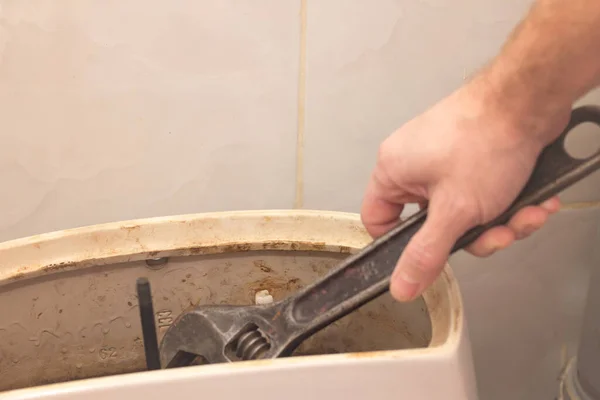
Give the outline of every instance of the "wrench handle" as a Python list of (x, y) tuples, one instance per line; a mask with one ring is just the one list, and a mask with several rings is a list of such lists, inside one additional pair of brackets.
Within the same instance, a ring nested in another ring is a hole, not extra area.
[[(347, 258), (340, 266), (321, 280), (306, 288), (296, 296), (292, 296), (285, 308), (290, 321), (300, 333), (294, 343), (298, 343), (305, 338), (377, 297), (389, 290), (390, 277), (400, 256), (413, 236), (425, 222), (427, 209), (418, 212), (368, 245), (360, 252)], [(568, 133), (579, 124), (586, 122), (592, 122), (600, 127), (600, 107), (585, 106), (573, 109), (569, 123), (561, 135), (541, 152), (530, 178), (517, 198), (507, 210), (491, 222), (470, 229), (458, 240), (452, 250), (452, 254), (470, 244), (491, 227), (504, 224), (521, 209), (530, 205), (536, 205), (552, 197), (600, 168), (600, 151), (585, 159), (575, 159), (565, 151), (564, 142)]]

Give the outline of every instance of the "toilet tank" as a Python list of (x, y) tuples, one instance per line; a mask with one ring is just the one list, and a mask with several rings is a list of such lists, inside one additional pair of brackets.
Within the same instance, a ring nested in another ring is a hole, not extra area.
[(209, 213), (117, 222), (43, 234), (0, 244), (0, 301), (2, 312), (0, 323), (0, 399), (105, 399), (151, 399), (207, 397), (229, 400), (302, 399), (355, 399), (468, 400), (477, 398), (471, 353), (459, 288), (449, 265), (423, 296), (408, 304), (397, 303), (387, 293), (307, 339), (291, 357), (150, 371), (146, 371), (141, 327), (135, 287), (136, 278), (147, 277), (152, 284), (155, 316), (159, 340), (178, 314), (196, 304), (253, 305), (257, 291), (267, 290), (277, 302), (323, 276), (347, 256), (356, 252), (371, 241), (356, 214), (318, 211), (278, 210)]

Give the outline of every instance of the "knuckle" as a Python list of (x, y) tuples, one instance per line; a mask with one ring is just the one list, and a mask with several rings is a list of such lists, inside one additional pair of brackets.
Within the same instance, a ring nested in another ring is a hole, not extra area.
[(450, 196), (447, 202), (448, 212), (462, 225), (466, 228), (477, 225), (477, 224), (481, 223), (480, 219), (480, 209), (478, 205), (478, 202), (466, 196), (456, 195), (454, 196)]

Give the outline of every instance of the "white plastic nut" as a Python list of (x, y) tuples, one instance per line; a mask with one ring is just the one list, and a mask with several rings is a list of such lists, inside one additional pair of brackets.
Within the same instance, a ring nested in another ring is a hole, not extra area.
[(262, 291), (258, 291), (255, 295), (255, 304), (258, 305), (264, 305), (273, 303), (274, 300), (272, 294), (271, 296), (268, 290), (260, 290)]

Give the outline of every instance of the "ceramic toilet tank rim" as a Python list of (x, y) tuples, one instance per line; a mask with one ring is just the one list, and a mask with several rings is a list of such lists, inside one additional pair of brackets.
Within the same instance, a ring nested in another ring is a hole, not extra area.
[[(315, 210), (256, 210), (249, 211), (206, 213), (115, 222), (53, 232), (0, 243), (0, 285), (26, 281), (33, 278), (103, 265), (165, 257), (203, 255), (271, 250), (332, 252), (353, 254), (372, 240), (364, 230), (357, 214)], [(363, 359), (409, 357), (447, 350), (452, 351), (459, 343), (463, 328), (463, 319), (461, 297), (450, 267), (448, 265), (443, 274), (423, 297), (431, 319), (432, 337), (428, 347), (413, 349), (312, 356), (317, 358), (328, 357), (332, 360), (355, 358)], [(299, 356), (297, 361), (289, 359), (273, 360), (276, 364), (290, 362), (301, 362)]]

